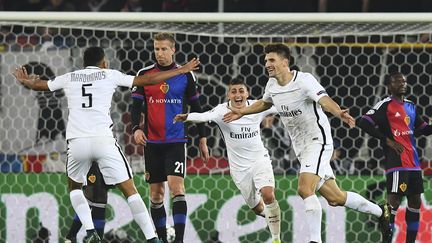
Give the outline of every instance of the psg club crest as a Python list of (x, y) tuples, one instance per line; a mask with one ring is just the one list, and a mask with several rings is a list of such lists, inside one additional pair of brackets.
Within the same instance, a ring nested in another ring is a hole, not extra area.
[(161, 83), (160, 89), (165, 95), (169, 90), (169, 85), (167, 83), (163, 83), (162, 85)]
[(410, 124), (410, 117), (408, 116), (407, 115), (404, 119), (405, 122), (407, 126)]
[(88, 181), (89, 181), (93, 184), (94, 184), (96, 180), (96, 176), (93, 174), (92, 174), (88, 177)]

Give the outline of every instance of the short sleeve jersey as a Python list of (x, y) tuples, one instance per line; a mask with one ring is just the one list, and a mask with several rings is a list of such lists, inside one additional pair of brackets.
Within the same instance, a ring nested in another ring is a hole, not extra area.
[(320, 98), (327, 95), (325, 90), (311, 74), (297, 71), (293, 71), (293, 78), (288, 84), (283, 86), (279, 85), (275, 78), (270, 78), (266, 86), (263, 101), (274, 104), (292, 140), (294, 150), (298, 156), (305, 147), (307, 145), (315, 142), (328, 145), (333, 143), (329, 121), (318, 102)]
[(403, 103), (391, 97), (387, 97), (379, 102), (362, 117), (376, 126), (387, 137), (396, 141), (403, 145), (404, 150), (401, 154), (397, 154), (393, 149), (389, 148), (384, 144), (384, 151), (386, 159), (386, 173), (403, 170), (421, 170), (418, 155), (416, 148), (416, 141), (414, 135), (415, 129), (421, 129), (427, 125), (417, 113), (415, 104), (409, 100), (405, 99)]
[[(185, 126), (181, 123), (173, 123), (173, 118), (178, 114), (186, 112), (186, 107), (188, 103), (199, 98), (199, 94), (196, 87), (196, 79), (192, 72), (177, 75), (159, 84), (142, 87), (134, 87), (132, 93), (132, 98), (142, 100), (144, 104), (145, 121), (144, 130), (148, 138), (147, 143), (167, 143), (186, 142), (187, 138), (185, 132)], [(144, 75), (176, 68), (179, 66), (175, 64), (168, 67), (162, 67), (156, 64), (140, 69), (137, 75)]]
[[(274, 107), (266, 111), (256, 114), (246, 115), (237, 120), (227, 123), (222, 120), (223, 116), (230, 111), (228, 108), (229, 103), (222, 103), (211, 110), (203, 113), (189, 113), (187, 120), (194, 121), (211, 121), (216, 123), (219, 127), (226, 145), (230, 168), (233, 171), (242, 171), (251, 168), (251, 164), (264, 161), (270, 161), (267, 149), (265, 148), (261, 139), (261, 133), (260, 124), (264, 117), (270, 114), (278, 113)], [(249, 105), (256, 101), (248, 100)]]
[(118, 86), (131, 87), (135, 76), (127, 75), (116, 70), (108, 69), (101, 69), (97, 67), (90, 66), (83, 69), (67, 73), (57, 77), (53, 80), (48, 81), (48, 88), (52, 91), (63, 89), (67, 98), (69, 115), (68, 116), (68, 122), (66, 132), (66, 139), (83, 137), (106, 136), (113, 137), (112, 129), (113, 123), (110, 114), (111, 103), (113, 94)]

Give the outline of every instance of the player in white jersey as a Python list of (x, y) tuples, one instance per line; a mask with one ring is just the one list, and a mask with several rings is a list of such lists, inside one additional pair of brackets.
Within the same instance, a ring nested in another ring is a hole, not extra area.
[(173, 121), (202, 122), (206, 122), (211, 121), (216, 123), (221, 130), (227, 149), (231, 176), (236, 185), (239, 189), (249, 207), (258, 215), (264, 216), (269, 227), (272, 237), (272, 242), (276, 243), (280, 242), (280, 210), (278, 202), (275, 199), (274, 190), (275, 184), (273, 170), (267, 149), (265, 148), (261, 139), (260, 124), (263, 119), (268, 115), (277, 112), (275, 108), (259, 113), (242, 117), (238, 120), (231, 123), (226, 123), (222, 120), (225, 113), (230, 111), (228, 107), (242, 108), (254, 103), (254, 100), (247, 100), (249, 93), (247, 88), (243, 80), (237, 79), (230, 82), (227, 95), (228, 101), (217, 106), (212, 110), (202, 113), (177, 114)]
[(60, 89), (64, 89), (68, 102), (69, 117), (66, 132), (66, 138), (68, 142), (67, 163), (68, 186), (70, 193), (71, 204), (87, 231), (85, 242), (97, 242), (101, 241), (94, 228), (88, 203), (81, 189), (93, 161), (97, 162), (106, 184), (117, 185), (127, 199), (135, 220), (142, 230), (148, 242), (160, 242), (156, 237), (147, 209), (136, 189), (133, 181), (131, 167), (114, 137), (111, 129), (113, 125), (110, 115), (111, 100), (115, 89), (119, 86), (131, 87), (156, 84), (176, 75), (188, 72), (197, 69), (199, 61), (194, 59), (181, 68), (171, 70), (143, 76), (136, 76), (126, 75), (116, 70), (108, 69), (108, 63), (103, 49), (99, 47), (90, 47), (84, 51), (84, 69), (79, 70), (59, 76), (53, 80), (40, 80), (38, 76), (28, 75), (26, 69), (22, 67), (15, 70), (14, 75), (22, 84), (34, 90), (54, 91)]
[(333, 147), (329, 122), (324, 110), (333, 114), (351, 127), (355, 127), (355, 121), (348, 113), (347, 109), (343, 110), (328, 96), (325, 90), (311, 74), (289, 70), (289, 63), (290, 51), (288, 47), (282, 44), (271, 44), (265, 47), (265, 66), (269, 74), (270, 78), (266, 86), (263, 98), (250, 106), (240, 109), (230, 107), (231, 111), (224, 115), (224, 122), (231, 122), (245, 115), (257, 113), (267, 110), (274, 105), (278, 111), (285, 126), (292, 140), (295, 153), (299, 160), (301, 165), (298, 182), (298, 193), (304, 199), (306, 214), (306, 220), (310, 230), (310, 242), (321, 242), (321, 229), (322, 209), (316, 193), (318, 190), (331, 206), (345, 206), (361, 212), (369, 213), (379, 217), (383, 238), (388, 238), (390, 209), (388, 204), (379, 206), (367, 200), (357, 193), (342, 191), (335, 182), (335, 178), (330, 163)]

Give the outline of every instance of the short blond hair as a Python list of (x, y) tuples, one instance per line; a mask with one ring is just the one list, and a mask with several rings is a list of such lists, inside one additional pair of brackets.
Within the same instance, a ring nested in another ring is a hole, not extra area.
[(153, 36), (153, 40), (156, 41), (161, 41), (166, 40), (172, 43), (172, 47), (176, 46), (175, 45), (175, 41), (174, 36), (172, 33), (165, 32), (161, 32), (159, 33), (158, 33)]

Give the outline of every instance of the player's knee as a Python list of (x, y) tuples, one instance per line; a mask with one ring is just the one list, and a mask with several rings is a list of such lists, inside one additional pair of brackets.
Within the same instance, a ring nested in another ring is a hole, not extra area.
[(264, 202), (264, 204), (267, 204), (265, 205), (273, 203), (275, 200), (275, 198), (274, 193), (265, 193), (267, 194), (262, 194), (262, 198)]
[(151, 191), (150, 193), (150, 197), (151, 201), (155, 203), (159, 203), (163, 202), (164, 198), (164, 193), (160, 193), (159, 191)]
[(315, 192), (310, 188), (306, 186), (302, 186), (300, 184), (297, 191), (301, 198), (302, 197), (304, 199), (310, 196), (315, 194)]

